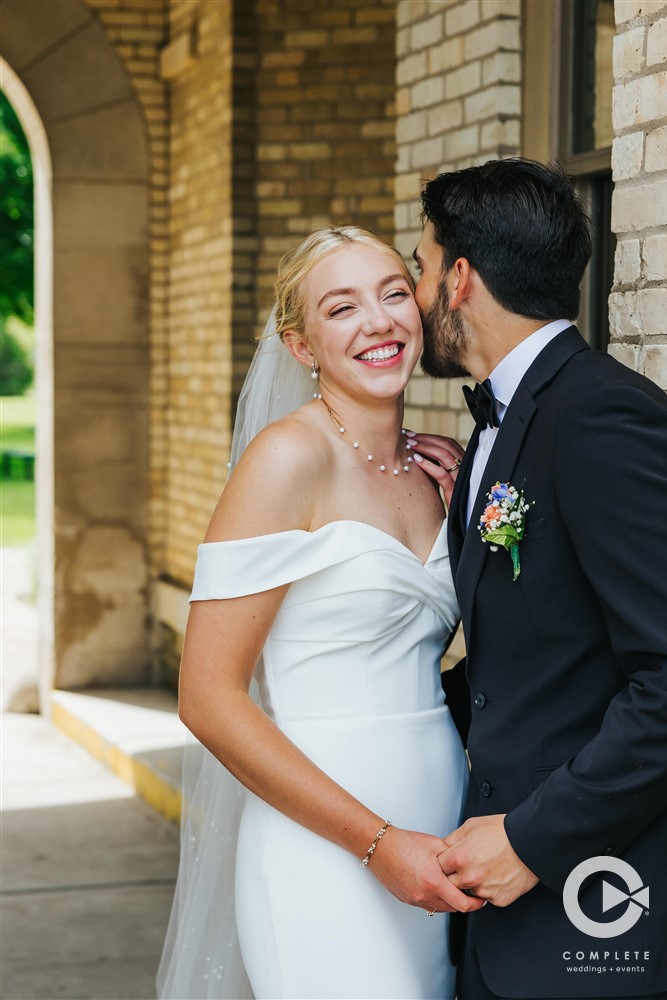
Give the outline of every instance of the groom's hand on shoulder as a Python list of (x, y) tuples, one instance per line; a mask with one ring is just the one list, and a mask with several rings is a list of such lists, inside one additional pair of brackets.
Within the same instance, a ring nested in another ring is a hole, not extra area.
[(534, 887), (539, 880), (521, 860), (512, 848), (504, 828), (504, 814), (470, 818), (460, 827), (445, 838), (446, 847), (438, 858), (443, 872), (457, 888), (501, 907), (507, 906)]

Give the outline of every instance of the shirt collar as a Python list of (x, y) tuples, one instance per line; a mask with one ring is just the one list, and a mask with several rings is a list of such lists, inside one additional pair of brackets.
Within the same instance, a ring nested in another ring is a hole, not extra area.
[(498, 364), (489, 377), (498, 406), (498, 417), (502, 418), (518, 386), (529, 367), (548, 343), (561, 332), (572, 325), (570, 320), (560, 319), (551, 322), (540, 328), (520, 343)]

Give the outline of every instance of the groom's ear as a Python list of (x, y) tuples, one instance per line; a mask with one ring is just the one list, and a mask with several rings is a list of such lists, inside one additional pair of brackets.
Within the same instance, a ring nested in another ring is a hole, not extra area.
[(449, 306), (451, 310), (457, 309), (470, 297), (472, 290), (472, 270), (468, 260), (465, 258), (461, 257), (457, 259), (449, 270), (446, 277), (449, 294)]
[(314, 356), (308, 344), (304, 341), (303, 336), (294, 330), (285, 330), (283, 333), (283, 342), (293, 356), (300, 362), (308, 367), (311, 366), (314, 360)]

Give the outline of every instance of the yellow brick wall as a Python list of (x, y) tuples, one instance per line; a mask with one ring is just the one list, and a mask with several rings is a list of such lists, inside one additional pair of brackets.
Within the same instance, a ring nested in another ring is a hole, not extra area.
[(393, 239), (393, 215), (395, 51), (395, 0), (257, 0), (258, 54), (256, 130), (257, 140), (257, 224), (258, 250), (256, 278), (258, 325), (272, 297), (273, 277), (281, 255), (312, 230), (330, 224), (356, 223)]
[(169, 198), (168, 89), (160, 74), (160, 53), (168, 37), (168, 0), (86, 0), (87, 5), (98, 17), (127, 71), (144, 117), (150, 152), (150, 234), (149, 331), (151, 368), (150, 477), (150, 524), (149, 533), (152, 565), (159, 566), (163, 561), (168, 503), (167, 498), (168, 324), (168, 295), (169, 243), (168, 234)]
[[(425, 179), (445, 170), (456, 170), (497, 157), (516, 155), (520, 153), (521, 75), (520, 0), (399, 0), (397, 7), (397, 157), (395, 203), (396, 244), (408, 260), (421, 234), (419, 192)], [(473, 424), (462, 397), (461, 380), (439, 381), (421, 376), (418, 370), (407, 389), (405, 422), (414, 429), (454, 436), (464, 443), (469, 439)]]
[(195, 36), (195, 58), (170, 80), (169, 331), (167, 513), (166, 548), (162, 574), (186, 584), (190, 582), (196, 551), (221, 488), (229, 449), (232, 299), (232, 118), (233, 4), (202, 0), (171, 0), (169, 7), (170, 39)]

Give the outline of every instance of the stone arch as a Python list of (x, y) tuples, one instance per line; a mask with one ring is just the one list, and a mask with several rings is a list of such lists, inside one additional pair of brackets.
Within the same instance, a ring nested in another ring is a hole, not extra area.
[(6, 64), (2, 82), (20, 116), (34, 155), (43, 197), (37, 208), (38, 389), (43, 408), (39, 442), (38, 521), (43, 709), (47, 709), (50, 688), (145, 682), (149, 673), (148, 572), (148, 463), (149, 375), (148, 298), (149, 228), (149, 149), (142, 115), (128, 76), (96, 15), (80, 0), (3, 0), (1, 54)]

